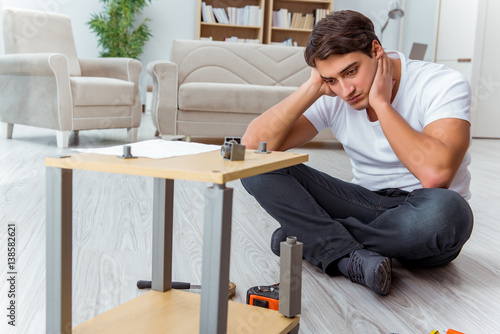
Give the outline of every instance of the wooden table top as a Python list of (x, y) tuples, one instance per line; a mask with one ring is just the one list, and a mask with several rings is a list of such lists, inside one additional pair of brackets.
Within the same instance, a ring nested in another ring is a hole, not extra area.
[(251, 150), (246, 150), (244, 161), (231, 161), (223, 159), (219, 151), (214, 151), (205, 153), (161, 159), (140, 158), (126, 159), (108, 155), (85, 153), (79, 153), (73, 154), (68, 157), (47, 157), (45, 161), (46, 166), (67, 169), (86, 170), (157, 177), (161, 178), (190, 180), (223, 184), (230, 181), (268, 172), (278, 169), (295, 165), (308, 161), (308, 154), (274, 151), (268, 154), (257, 153)]

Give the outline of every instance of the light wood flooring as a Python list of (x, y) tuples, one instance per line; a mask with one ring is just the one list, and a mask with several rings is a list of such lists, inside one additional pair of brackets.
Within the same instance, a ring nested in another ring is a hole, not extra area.
[[(388, 296), (380, 297), (361, 285), (353, 284), (343, 277), (329, 277), (307, 263), (303, 264), (303, 297), (300, 333), (411, 333), (426, 334), (435, 329), (441, 330), (452, 328), (469, 334), (482, 333), (500, 333), (500, 197), (499, 193), (500, 140), (475, 139), (472, 145), (472, 198), (470, 202), (475, 215), (475, 226), (472, 237), (456, 260), (443, 268), (409, 271), (394, 263), (392, 291)], [(76, 325), (145, 292), (136, 288), (136, 280), (151, 278), (151, 216), (153, 182), (152, 178), (81, 171), (74, 172), (73, 286), (73, 324)], [(72, 151), (57, 149), (55, 131), (15, 125), (12, 140), (5, 139), (5, 129), (0, 130), (0, 316), (0, 333), (45, 333), (45, 176), (44, 157)], [(278, 226), (243, 189), (238, 180), (227, 185), (234, 188), (234, 201), (230, 279), (238, 286), (234, 301), (245, 302), (246, 290), (255, 285), (275, 284), (279, 279), (279, 260), (269, 249), (270, 235)], [(203, 227), (203, 195), (206, 184), (187, 181), (175, 181), (174, 280), (200, 284)], [(351, 177), (349, 160), (338, 143), (312, 143), (295, 151), (310, 153), (310, 165), (347, 180)], [(17, 245), (16, 328), (7, 325), (8, 290), (7, 275), (7, 224), (16, 224), (16, 241)], [(81, 131), (78, 137), (70, 136), (70, 148), (111, 146), (126, 143), (126, 130)], [(150, 117), (144, 114), (139, 134), (139, 140), (152, 139), (154, 131)]]

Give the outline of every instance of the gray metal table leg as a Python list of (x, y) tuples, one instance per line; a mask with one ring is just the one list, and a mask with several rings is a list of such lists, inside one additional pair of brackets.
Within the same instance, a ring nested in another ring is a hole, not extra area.
[(202, 276), (201, 308), (200, 313), (200, 333), (209, 334), (215, 334), (226, 333), (227, 329), (228, 295), (231, 229), (232, 204), (233, 190), (222, 185), (215, 184), (214, 186), (207, 189), (205, 195), (205, 207)]
[(50, 167), (46, 167), (46, 174), (46, 330), (46, 334), (63, 333), (71, 333), (72, 323), (72, 213), (72, 170)]
[(152, 270), (152, 289), (163, 292), (172, 288), (172, 245), (173, 223), (173, 207), (174, 185), (174, 180), (154, 178), (153, 210), (152, 251), (153, 255)]
[(293, 236), (289, 236), (286, 241), (280, 242), (280, 269), (279, 304), (279, 312), (285, 316), (290, 318), (300, 314), (301, 310), (302, 275), (302, 264), (303, 244), (297, 241), (297, 238)]

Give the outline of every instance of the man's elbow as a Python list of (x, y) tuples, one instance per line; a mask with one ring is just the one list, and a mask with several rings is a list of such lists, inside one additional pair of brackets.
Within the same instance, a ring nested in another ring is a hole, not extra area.
[(249, 134), (246, 132), (241, 139), (241, 144), (246, 146), (246, 149), (250, 149), (255, 150), (253, 149), (258, 149), (259, 143), (258, 138)]
[(448, 170), (443, 170), (440, 171), (427, 172), (420, 180), (423, 188), (443, 188), (448, 189), (453, 181), (454, 173)]

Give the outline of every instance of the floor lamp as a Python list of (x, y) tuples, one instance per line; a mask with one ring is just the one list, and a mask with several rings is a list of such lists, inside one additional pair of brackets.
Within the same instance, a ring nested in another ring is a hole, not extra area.
[(395, 9), (391, 9), (388, 13), (388, 16), (386, 21), (384, 25), (382, 26), (381, 31), (381, 41), (383, 38), (383, 33), (386, 28), (388, 24), (390, 19), (399, 19), (403, 17), (404, 15), (404, 11), (400, 8), (393, 8)]

